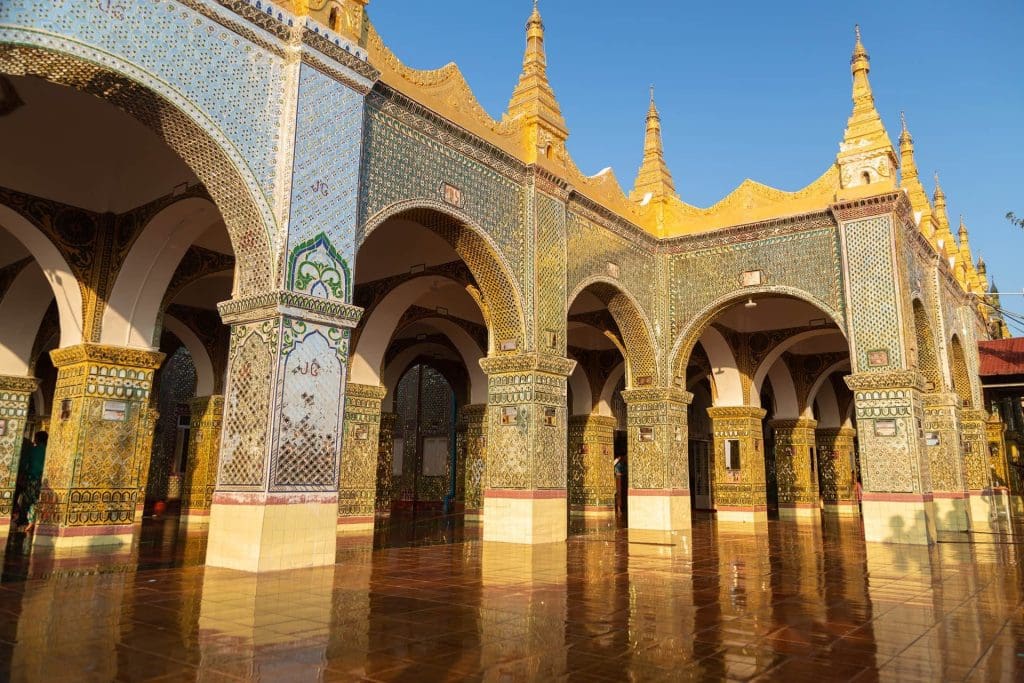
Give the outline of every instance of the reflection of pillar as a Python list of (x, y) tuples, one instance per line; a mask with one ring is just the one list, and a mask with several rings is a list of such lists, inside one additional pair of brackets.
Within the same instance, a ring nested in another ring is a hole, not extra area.
[(854, 393), (858, 430), (859, 451), (863, 486), (862, 509), (866, 541), (927, 544), (935, 541), (935, 518), (929, 463), (923, 440), (923, 409), (921, 399), (922, 377), (915, 371), (876, 372), (852, 374), (844, 379)]
[(483, 483), (485, 475), (486, 451), (485, 419), (487, 411), (487, 404), (473, 404), (463, 406), (461, 410), (461, 420), (464, 426), (463, 438), (465, 447), (464, 456), (464, 498), (465, 516), (467, 520), (480, 519), (483, 507)]
[(859, 508), (854, 485), (855, 481), (854, 440), (857, 431), (849, 427), (820, 429), (816, 429), (816, 439), (818, 451), (818, 466), (820, 471), (821, 493), (825, 512), (843, 515), (859, 515)]
[(814, 516), (820, 511), (818, 491), (816, 442), (815, 433), (816, 420), (802, 418), (791, 420), (776, 420), (771, 423), (775, 434), (775, 447), (774, 451), (777, 476), (779, 511), (780, 518), (805, 518)]
[(382, 400), (386, 394), (385, 387), (348, 383), (345, 407), (345, 422), (338, 504), (338, 525), (347, 530), (372, 529), (376, 507), (377, 483)]
[(984, 410), (965, 408), (961, 411), (961, 420), (960, 425), (964, 464), (972, 524), (977, 528), (987, 529), (993, 525), (998, 524), (1000, 519), (1005, 519), (1008, 511), (1002, 507), (1003, 499), (993, 490), (994, 476), (986, 440), (986, 423), (987, 415)]
[(925, 447), (930, 471), (935, 511), (935, 525), (937, 530), (963, 531), (969, 527), (964, 467), (965, 463), (961, 453), (961, 442), (958, 434), (960, 422), (959, 397), (954, 393), (927, 393), (922, 395), (924, 410)]
[(767, 522), (767, 508), (765, 458), (762, 424), (766, 411), (757, 407), (741, 406), (737, 407), (713, 407), (708, 409), (714, 436), (714, 494), (718, 521)]
[(381, 413), (378, 441), (377, 469), (376, 480), (376, 499), (375, 510), (376, 514), (384, 516), (390, 515), (394, 495), (393, 476), (394, 430), (398, 415), (391, 412)]
[(184, 491), (182, 499), (182, 521), (188, 524), (205, 526), (209, 519), (210, 508), (216, 483), (224, 405), (224, 397), (220, 395), (193, 398), (190, 404), (190, 429)]
[(628, 503), (628, 524), (631, 529), (667, 530), (688, 530), (690, 526), (690, 499), (689, 495), (687, 407), (692, 399), (692, 394), (678, 389), (644, 389), (625, 390), (622, 395), (627, 405), (629, 498)]
[(52, 351), (51, 356), (58, 373), (39, 511), (39, 522), (34, 543), (63, 546), (130, 543), (148, 471), (152, 436), (149, 402), (154, 372), (164, 358), (163, 353), (94, 344), (82, 344)]
[(520, 543), (545, 543), (565, 540), (567, 535), (566, 462), (567, 436), (566, 398), (566, 380), (576, 363), (560, 357), (536, 354), (487, 357), (479, 362), (488, 376), (489, 392), (487, 423), (488, 453), (484, 498), (484, 540)]
[[(503, 543), (484, 542), (481, 549), (480, 564), (481, 593), (479, 610), (480, 664), (494, 680), (552, 680), (564, 676), (569, 649), (566, 645), (567, 599), (567, 543), (555, 543), (539, 546), (512, 547)], [(493, 518), (488, 513), (484, 522), (485, 533)]]
[(223, 320), (232, 326), (217, 484), (211, 506), (207, 564), (249, 571), (270, 571), (335, 563), (335, 556), (342, 418), (339, 407), (345, 403), (345, 367), (349, 328), (355, 325), (362, 310), (352, 306), (292, 292), (273, 292), (222, 303), (219, 307)]
[(586, 516), (614, 514), (615, 494), (615, 481), (613, 465), (613, 450), (615, 417), (595, 415), (577, 415), (569, 418), (568, 437), (568, 491), (570, 514), (577, 514)]
[(9, 528), (21, 451), (23, 443), (23, 436), (32, 437), (24, 434), (30, 397), (39, 384), (37, 379), (29, 377), (0, 376), (0, 539), (4, 538)]

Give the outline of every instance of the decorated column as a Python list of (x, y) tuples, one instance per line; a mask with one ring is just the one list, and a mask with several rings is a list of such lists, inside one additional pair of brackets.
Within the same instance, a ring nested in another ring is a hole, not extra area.
[(385, 387), (349, 383), (346, 390), (344, 444), (341, 462), (341, 470), (338, 499), (337, 522), (339, 530), (365, 530), (373, 528), (378, 486), (378, 465), (382, 407), (382, 401), (386, 393)]
[(17, 477), (23, 440), (23, 436), (30, 438), (33, 436), (24, 434), (30, 398), (38, 385), (38, 380), (30, 377), (0, 376), (0, 539), (3, 539), (10, 526)]
[(390, 515), (395, 494), (393, 479), (394, 451), (394, 430), (398, 415), (392, 412), (382, 412), (380, 420), (378, 443), (375, 514), (385, 516)]
[(570, 515), (595, 516), (614, 515), (615, 493), (615, 480), (613, 462), (613, 450), (615, 418), (593, 414), (589, 415), (576, 415), (569, 418), (568, 435), (568, 490)]
[(566, 450), (567, 446), (567, 379), (575, 364), (572, 360), (545, 354), (519, 354), (484, 358), (479, 363), (488, 377), (487, 445), (490, 456), (487, 462), (483, 501), (484, 513), (483, 540), (530, 544), (563, 541), (567, 538)]
[(190, 403), (190, 427), (185, 482), (182, 499), (182, 521), (189, 526), (206, 526), (209, 520), (210, 508), (216, 483), (225, 397), (221, 395), (195, 397)]
[(859, 504), (856, 498), (855, 487), (855, 441), (856, 431), (849, 426), (839, 428), (820, 428), (816, 430), (816, 438), (818, 453), (818, 465), (820, 472), (820, 490), (825, 512), (844, 516), (859, 514)]
[(964, 407), (961, 411), (960, 431), (963, 456), (963, 466), (965, 471), (971, 522), (977, 528), (986, 528), (1001, 517), (1005, 517), (1006, 510), (1000, 506), (1003, 502), (994, 490), (995, 478), (986, 438), (986, 421), (988, 416), (985, 410)]
[(690, 494), (689, 489), (687, 408), (693, 395), (677, 388), (645, 388), (624, 391), (622, 395), (627, 406), (628, 470), (629, 485), (628, 522), (630, 529), (665, 530), (688, 530), (690, 526)]
[(150, 421), (150, 395), (154, 374), (164, 357), (163, 353), (94, 344), (83, 344), (51, 351), (51, 358), (58, 372), (41, 493), (35, 544), (65, 546), (130, 544), (145, 485), (152, 442), (152, 425)]
[(987, 441), (986, 450), (993, 475), (992, 488), (993, 494), (1003, 499), (1002, 508), (1009, 510), (1010, 501), (1008, 497), (1014, 493), (1012, 471), (1009, 463), (1005, 425), (1000, 416), (998, 410), (993, 410), (985, 424)]
[(929, 459), (924, 447), (922, 394), (923, 378), (917, 371), (860, 372), (844, 379), (854, 393), (863, 485), (862, 508), (866, 541), (924, 544), (935, 542), (935, 516)]
[(338, 480), (349, 329), (359, 320), (361, 308), (298, 293), (277, 291), (220, 304), (221, 315), (232, 328), (217, 486), (211, 504), (207, 564), (250, 571), (267, 571), (334, 563), (338, 501)]
[(802, 418), (787, 420), (776, 420), (771, 423), (775, 434), (775, 458), (777, 477), (779, 514), (781, 518), (815, 518), (820, 510), (818, 483), (818, 457), (815, 433), (816, 421), (812, 419)]
[(965, 462), (959, 431), (961, 422), (959, 399), (956, 393), (935, 393), (923, 393), (925, 445), (931, 477), (931, 483), (934, 501), (936, 531), (962, 531), (968, 529), (970, 525), (968, 514)]
[(707, 409), (712, 422), (714, 458), (714, 495), (716, 514), (719, 521), (729, 521), (753, 523), (767, 523), (766, 475), (762, 423), (766, 411), (760, 408), (745, 406), (732, 407), (714, 407)]
[(464, 508), (466, 521), (475, 521), (481, 519), (483, 508), (483, 487), (486, 465), (486, 445), (485, 422), (487, 411), (487, 404), (471, 404), (462, 407), (460, 421), (464, 427), (462, 436), (464, 445)]

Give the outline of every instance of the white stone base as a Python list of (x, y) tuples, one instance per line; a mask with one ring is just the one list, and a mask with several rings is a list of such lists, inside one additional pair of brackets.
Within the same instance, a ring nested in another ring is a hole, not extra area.
[(41, 525), (37, 525), (33, 538), (33, 545), (37, 547), (45, 547), (57, 549), (73, 549), (95, 547), (110, 549), (132, 545), (135, 539), (135, 532), (136, 526), (132, 524), (113, 526), (69, 527), (52, 527), (46, 528)]
[(567, 539), (567, 499), (564, 491), (551, 494), (541, 491), (521, 491), (500, 490), (486, 492), (484, 498), (483, 540), (507, 543), (532, 544), (562, 542)]
[(1011, 497), (1007, 491), (995, 490), (997, 491), (972, 491), (968, 499), (971, 521), (973, 530), (996, 533), (1005, 532), (1010, 525), (1011, 515)]
[(691, 513), (690, 498), (688, 494), (672, 493), (665, 492), (654, 495), (642, 491), (630, 490), (628, 497), (628, 527), (632, 530), (677, 531), (691, 529)]
[(934, 500), (935, 520), (935, 527), (937, 531), (944, 531), (959, 532), (968, 530), (971, 524), (967, 506), (968, 498), (950, 497), (935, 494)]
[(588, 519), (613, 519), (615, 516), (615, 510), (614, 506), (593, 507), (589, 506), (586, 507), (572, 506), (569, 512), (570, 516)]
[(935, 542), (934, 504), (930, 501), (920, 500), (862, 500), (862, 509), (865, 539), (870, 542), (898, 543), (927, 545)]
[(841, 502), (833, 504), (825, 503), (823, 511), (827, 514), (839, 516), (860, 516), (860, 507), (858, 503), (854, 502)]
[(718, 509), (716, 512), (716, 518), (719, 523), (759, 525), (767, 525), (767, 510), (727, 509)]
[(337, 498), (330, 495), (304, 494), (217, 494), (211, 507), (206, 565), (252, 572), (261, 572), (327, 565), (335, 562), (337, 514)]
[(820, 517), (821, 509), (817, 506), (790, 506), (780, 505), (778, 511), (780, 520), (799, 521), (817, 521)]

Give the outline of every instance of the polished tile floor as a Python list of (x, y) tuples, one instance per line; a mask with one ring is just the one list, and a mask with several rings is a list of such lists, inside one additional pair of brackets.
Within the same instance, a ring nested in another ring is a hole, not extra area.
[(338, 565), (259, 577), (202, 567), (204, 536), (179, 534), (173, 520), (146, 523), (137, 547), (126, 552), (59, 557), (26, 550), (29, 539), (14, 534), (6, 547), (0, 584), (0, 679), (18, 681), (202, 680), (325, 681), (711, 680), (854, 681), (1024, 680), (1024, 535), (957, 534), (930, 548), (864, 545), (857, 522), (771, 522), (760, 536), (699, 518), (688, 536), (639, 535), (601, 526), (576, 529), (569, 543), (530, 548), (482, 543), (477, 527), (437, 519), (382, 527), (373, 540), (357, 537), (339, 538)]

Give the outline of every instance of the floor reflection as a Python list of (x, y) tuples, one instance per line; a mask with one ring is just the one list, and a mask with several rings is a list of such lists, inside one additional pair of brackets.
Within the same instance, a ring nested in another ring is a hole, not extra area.
[(259, 576), (202, 567), (205, 536), (179, 531), (174, 520), (147, 520), (134, 547), (102, 552), (95, 550), (58, 555), (28, 550), (29, 539), (12, 534), (6, 547), (0, 584), (0, 678), (13, 681), (206, 680), (724, 680), (1021, 680), (1024, 676), (1024, 583), (1021, 535), (956, 535), (931, 548), (864, 544), (857, 520), (822, 519), (821, 524), (771, 522), (758, 534), (719, 526), (708, 516), (696, 517), (692, 533), (646, 534), (615, 528), (614, 523), (576, 520), (568, 543), (531, 547), (483, 543), (478, 525), (438, 515), (394, 518), (366, 536), (340, 536), (337, 566)]

